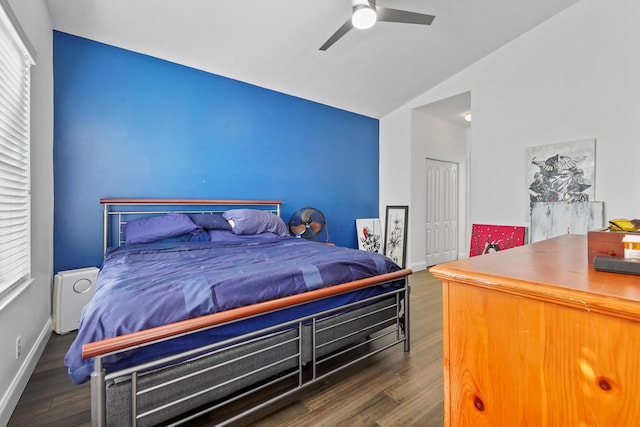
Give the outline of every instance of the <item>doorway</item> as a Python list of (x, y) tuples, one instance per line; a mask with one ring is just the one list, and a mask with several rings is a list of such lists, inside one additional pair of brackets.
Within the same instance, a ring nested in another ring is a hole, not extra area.
[(457, 259), (458, 225), (458, 164), (451, 162), (426, 158), (426, 222), (425, 226), (426, 244), (426, 251), (425, 260), (428, 267), (433, 265)]

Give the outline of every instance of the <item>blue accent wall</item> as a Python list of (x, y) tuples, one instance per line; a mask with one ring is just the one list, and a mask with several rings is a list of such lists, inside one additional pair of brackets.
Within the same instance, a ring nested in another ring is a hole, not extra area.
[(215, 199), (283, 199), (282, 216), (285, 222), (295, 210), (310, 205), (325, 212), (332, 242), (342, 246), (357, 247), (355, 218), (378, 217), (379, 171), (379, 124), (378, 120), (223, 77), (152, 57), (56, 31), (54, 38), (54, 271), (100, 265), (102, 257), (102, 208), (98, 200), (105, 197)]

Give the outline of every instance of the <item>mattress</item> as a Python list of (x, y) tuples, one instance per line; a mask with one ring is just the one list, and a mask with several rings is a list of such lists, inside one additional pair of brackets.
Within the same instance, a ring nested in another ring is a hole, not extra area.
[[(380, 254), (328, 245), (290, 237), (275, 237), (265, 240), (242, 242), (162, 242), (139, 245), (130, 245), (109, 249), (99, 274), (94, 297), (83, 309), (78, 334), (64, 359), (71, 378), (77, 384), (87, 381), (93, 368), (93, 360), (80, 358), (83, 344), (200, 316), (399, 270), (399, 266)], [(249, 319), (140, 349), (103, 358), (104, 366), (107, 372), (132, 366), (144, 361), (234, 336), (387, 292), (394, 288), (388, 284), (337, 296)]]

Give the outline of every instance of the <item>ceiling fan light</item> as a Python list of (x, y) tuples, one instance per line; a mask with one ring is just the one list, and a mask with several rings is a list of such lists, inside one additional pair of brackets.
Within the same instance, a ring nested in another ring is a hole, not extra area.
[(355, 5), (353, 9), (352, 20), (352, 24), (354, 28), (359, 29), (367, 29), (372, 27), (375, 23), (377, 19), (377, 16), (375, 8), (369, 5), (361, 5)]

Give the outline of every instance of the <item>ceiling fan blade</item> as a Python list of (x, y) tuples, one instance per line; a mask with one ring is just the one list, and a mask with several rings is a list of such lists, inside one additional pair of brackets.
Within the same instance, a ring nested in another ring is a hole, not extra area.
[(431, 24), (435, 17), (432, 15), (423, 14), (402, 10), (400, 10), (376, 6), (377, 18), (378, 21), (404, 23), (427, 25)]
[(351, 21), (351, 19), (349, 19), (318, 49), (324, 51), (327, 49), (353, 28)]

